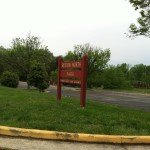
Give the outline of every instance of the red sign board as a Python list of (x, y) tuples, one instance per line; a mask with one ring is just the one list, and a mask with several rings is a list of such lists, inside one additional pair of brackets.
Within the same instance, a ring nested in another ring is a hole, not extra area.
[(61, 87), (62, 83), (66, 83), (73, 84), (81, 85), (80, 98), (80, 105), (81, 107), (85, 107), (86, 95), (86, 86), (87, 70), (87, 56), (83, 56), (82, 60), (80, 61), (74, 61), (68, 62), (64, 62), (61, 57), (59, 58), (58, 63), (58, 74), (57, 91), (57, 99), (61, 100)]
[(61, 78), (81, 78), (81, 71), (71, 70), (73, 71), (69, 70), (62, 70), (61, 73)]

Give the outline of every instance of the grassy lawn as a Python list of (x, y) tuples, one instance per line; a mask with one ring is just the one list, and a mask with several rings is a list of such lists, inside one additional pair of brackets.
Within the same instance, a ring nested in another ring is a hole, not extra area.
[(51, 130), (71, 132), (88, 133), (105, 134), (128, 135), (150, 135), (150, 113), (138, 110), (127, 109), (127, 108), (109, 105), (98, 102), (94, 102), (90, 100), (87, 100), (87, 108), (83, 109), (79, 107), (79, 99), (69, 98), (64, 97), (61, 101), (57, 101), (56, 96), (48, 93), (40, 93), (35, 90), (23, 90), (8, 88), (0, 86), (0, 125), (18, 127), (27, 128), (31, 128), (47, 130)]

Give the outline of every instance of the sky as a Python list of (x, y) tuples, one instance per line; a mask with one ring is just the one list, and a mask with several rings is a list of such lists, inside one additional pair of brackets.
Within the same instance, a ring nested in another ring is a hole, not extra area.
[(111, 52), (111, 56), (109, 64), (113, 64), (114, 65), (123, 63), (127, 63), (133, 65), (142, 63), (146, 65), (150, 65), (150, 39), (145, 37), (138, 37), (132, 40), (126, 36), (130, 23), (135, 23), (139, 15), (134, 9), (131, 5), (128, 0), (0, 0), (0, 44), (7, 48), (11, 46), (12, 39), (18, 37), (22, 38), (26, 38), (29, 33), (40, 38), (43, 42), (55, 56), (61, 55), (65, 55), (69, 50), (73, 50), (74, 46), (75, 45), (88, 43), (92, 46), (99, 47), (103, 49), (109, 48)]

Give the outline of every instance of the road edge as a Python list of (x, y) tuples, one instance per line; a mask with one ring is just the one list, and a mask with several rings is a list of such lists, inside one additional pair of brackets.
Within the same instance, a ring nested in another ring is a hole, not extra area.
[(88, 142), (97, 143), (109, 143), (126, 144), (150, 144), (150, 136), (132, 136), (114, 135), (103, 135), (93, 134), (75, 133), (62, 132), (54, 131), (40, 130), (32, 129), (28, 129), (12, 127), (0, 126), (0, 135), (12, 136), (19, 137), (27, 137), (41, 139), (59, 140), (68, 141)]

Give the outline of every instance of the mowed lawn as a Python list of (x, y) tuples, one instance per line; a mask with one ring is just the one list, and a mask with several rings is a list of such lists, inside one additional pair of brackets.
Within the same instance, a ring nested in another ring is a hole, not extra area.
[(83, 109), (79, 107), (79, 99), (63, 97), (61, 101), (56, 101), (56, 96), (49, 93), (40, 93), (36, 90), (23, 90), (4, 87), (0, 86), (0, 125), (7, 126), (26, 128), (30, 128), (46, 130), (50, 130), (70, 132), (89, 133), (99, 134), (132, 135), (150, 135), (150, 112), (146, 112), (138, 110), (134, 110), (122, 107), (110, 105), (98, 102), (87, 100), (87, 107)]

